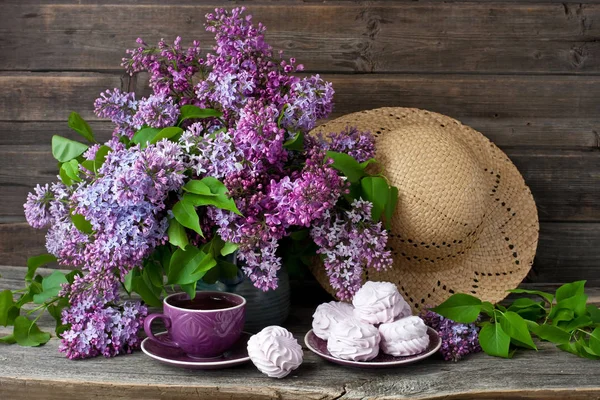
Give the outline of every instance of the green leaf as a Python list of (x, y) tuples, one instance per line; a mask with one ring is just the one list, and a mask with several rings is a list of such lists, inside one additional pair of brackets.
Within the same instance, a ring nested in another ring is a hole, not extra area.
[(90, 222), (86, 220), (84, 216), (80, 214), (72, 214), (71, 217), (73, 223), (76, 228), (83, 233), (88, 234), (90, 234), (94, 231)]
[(597, 306), (593, 305), (587, 305), (586, 310), (594, 323), (600, 323), (600, 310)]
[(17, 308), (13, 299), (13, 295), (11, 291), (7, 289), (0, 292), (0, 325), (5, 326), (12, 325), (19, 314), (19, 308)]
[(162, 290), (164, 285), (163, 280), (163, 272), (161, 266), (157, 262), (153, 261), (151, 262), (147, 262), (144, 267), (143, 271), (143, 275), (146, 275), (148, 279), (147, 279), (153, 286)]
[[(199, 180), (191, 180), (186, 183), (183, 187), (183, 191), (184, 190), (190, 193), (211, 196), (217, 196), (217, 194), (213, 194), (210, 187), (205, 183), (207, 181)], [(226, 192), (226, 187), (225, 190)]]
[(373, 203), (372, 212), (372, 217), (373, 221), (379, 221), (384, 210), (390, 198), (390, 189), (386, 180), (381, 177), (366, 177), (361, 180), (362, 191), (365, 196), (365, 199)]
[(141, 148), (145, 148), (150, 141), (161, 131), (161, 129), (155, 128), (146, 127), (137, 131), (132, 138), (132, 143), (139, 144)]
[(589, 345), (595, 355), (600, 355), (600, 327), (596, 327), (591, 333), (589, 339)]
[(104, 164), (106, 157), (112, 150), (111, 148), (105, 145), (101, 145), (97, 151), (95, 156), (94, 163), (95, 172), (100, 169), (103, 164)]
[(222, 113), (214, 109), (203, 109), (199, 107), (191, 105), (185, 105), (180, 108), (180, 123), (185, 120), (190, 119), (203, 119), (213, 117), (218, 118), (222, 116)]
[(235, 252), (239, 247), (239, 245), (235, 243), (229, 242), (225, 242), (225, 243), (222, 248), (221, 247), (220, 253), (222, 256), (226, 256)]
[(509, 357), (510, 337), (502, 328), (500, 324), (497, 323), (493, 324), (489, 324), (484, 326), (479, 333), (479, 340), (482, 350), (489, 355), (507, 358)]
[(571, 337), (570, 333), (563, 330), (555, 326), (549, 325), (538, 325), (540, 326), (534, 327), (530, 326), (530, 330), (538, 337), (543, 340), (549, 341), (555, 344), (565, 344), (569, 343)]
[(144, 302), (149, 305), (153, 307), (161, 307), (162, 303), (158, 296), (157, 296), (152, 288), (148, 285), (143, 276), (136, 276), (132, 278), (132, 289), (135, 293), (139, 294)]
[(138, 268), (134, 268), (126, 275), (124, 281), (123, 280), (123, 285), (126, 291), (130, 294), (133, 289), (133, 279), (137, 276), (139, 276), (139, 272)]
[(14, 332), (14, 338), (17, 343), (22, 346), (32, 347), (41, 345), (47, 343), (51, 337), (49, 333), (42, 332), (34, 322), (23, 316), (20, 316), (15, 319)]
[(398, 201), (398, 188), (394, 186), (389, 186), (389, 192), (388, 199), (385, 205), (384, 213), (385, 219), (386, 229), (391, 230), (391, 223), (395, 209), (396, 209)]
[(190, 199), (189, 195), (184, 195), (182, 199), (174, 205), (172, 211), (174, 215), (176, 220), (183, 226), (193, 230), (202, 236), (203, 234), (199, 222), (199, 218), (195, 208), (194, 202)]
[(586, 281), (575, 281), (577, 282), (568, 283), (563, 285), (557, 289), (556, 294), (556, 298), (557, 302), (559, 302), (572, 297), (584, 294), (584, 289)]
[(57, 261), (56, 256), (49, 254), (44, 254), (28, 258), (27, 263), (28, 270), (25, 276), (25, 281), (29, 283), (33, 280), (34, 275), (38, 268), (44, 265)]
[(219, 274), (221, 278), (226, 279), (233, 279), (237, 277), (238, 267), (238, 266), (228, 261), (218, 258), (217, 261), (217, 265), (219, 268)]
[(295, 136), (291, 139), (287, 140), (283, 145), (283, 147), (289, 150), (302, 151), (304, 150), (304, 134), (300, 131), (295, 134)]
[(172, 255), (167, 278), (167, 284), (174, 284), (185, 285), (201, 279), (208, 270), (216, 265), (216, 261), (212, 256), (207, 254), (192, 246), (188, 246), (185, 250), (177, 249)]
[(542, 297), (550, 303), (552, 303), (554, 298), (552, 294), (536, 290), (516, 289), (508, 290), (508, 292), (512, 293), (521, 294), (528, 294), (537, 295)]
[(576, 318), (571, 321), (566, 325), (565, 330), (569, 331), (573, 331), (579, 328), (590, 327), (593, 325), (593, 322), (589, 316), (584, 315)]
[(333, 164), (331, 166), (339, 171), (348, 178), (349, 181), (353, 183), (357, 182), (366, 175), (364, 168), (359, 164), (357, 160), (348, 154), (330, 151), (327, 151), (326, 155), (326, 159), (330, 157), (333, 161)]
[(88, 146), (78, 142), (56, 135), (52, 136), (52, 153), (55, 159), (56, 159), (60, 162), (66, 162), (71, 160), (79, 156), (85, 152), (88, 148)]
[(463, 323), (471, 323), (476, 320), (481, 310), (481, 300), (473, 296), (461, 293), (457, 293), (449, 297), (446, 301), (431, 310), (437, 313), (456, 322)]
[(206, 177), (201, 180), (200, 181), (209, 187), (212, 194), (217, 195), (226, 195), (228, 192), (227, 188), (222, 182), (217, 179), (213, 177)]
[(167, 127), (159, 131), (150, 141), (150, 144), (154, 144), (163, 139), (170, 139), (177, 135), (181, 134), (184, 130), (178, 127)]
[(69, 284), (71, 284), (73, 283), (76, 276), (83, 276), (83, 273), (79, 270), (72, 270), (72, 271), (66, 274), (65, 277), (67, 280)]
[(62, 182), (67, 186), (71, 186), (73, 182), (66, 172), (65, 169), (62, 168), (62, 164), (59, 170), (59, 176)]
[[(96, 173), (95, 165), (96, 165), (94, 160), (84, 160), (80, 165), (92, 173)], [(63, 181), (64, 183), (64, 178)]]
[(224, 195), (211, 196), (191, 194), (184, 195), (184, 199), (186, 198), (195, 206), (205, 206), (210, 205), (226, 210), (231, 211), (239, 215), (242, 215), (238, 209), (234, 200)]
[(168, 235), (169, 241), (172, 245), (180, 247), (181, 249), (185, 249), (185, 248), (189, 243), (188, 237), (184, 227), (175, 219), (171, 219), (169, 222), (169, 225), (167, 233)]
[(515, 312), (508, 311), (500, 316), (500, 324), (505, 333), (525, 346), (531, 349), (538, 350), (531, 337), (527, 324), (523, 318)]
[(9, 335), (2, 337), (0, 337), (0, 343), (11, 344), (15, 344), (16, 342), (14, 335), (15, 334), (9, 334)]
[(62, 164), (59, 174), (64, 183), (67, 184), (64, 179), (64, 175), (66, 175), (68, 179), (72, 182), (80, 182), (83, 180), (79, 176), (80, 172), (79, 168), (79, 164), (77, 160), (74, 159), (69, 161)]
[(88, 123), (76, 112), (71, 112), (68, 119), (68, 125), (71, 129), (75, 131), (88, 140), (89, 142), (96, 143), (96, 141), (92, 130)]
[(193, 282), (188, 284), (179, 285), (182, 291), (188, 294), (188, 295), (190, 299), (194, 299), (196, 294), (196, 292), (197, 280)]
[(509, 305), (508, 310), (512, 311), (516, 311), (522, 309), (533, 307), (541, 307), (540, 303), (533, 300), (529, 298), (518, 298), (520, 299), (516, 299), (513, 303)]
[(20, 308), (25, 304), (33, 301), (33, 297), (37, 294), (42, 293), (43, 289), (42, 288), (41, 279), (39, 283), (37, 279), (42, 277), (39, 275), (37, 275), (35, 280), (34, 280), (29, 284), (27, 292), (22, 295), (19, 299), (16, 304), (17, 307)]
[(571, 310), (563, 308), (553, 308), (551, 313), (549, 314), (548, 318), (552, 321), (552, 325), (557, 325), (561, 322), (567, 321), (571, 321), (574, 317), (574, 312)]
[(491, 317), (495, 316), (494, 315), (494, 307), (492, 303), (487, 301), (481, 303), (481, 311)]
[(34, 303), (39, 304), (43, 304), (48, 300), (56, 297), (61, 290), (62, 289), (62, 285), (68, 283), (64, 273), (55, 270), (52, 274), (44, 278), (42, 282), (42, 292), (33, 296)]
[(585, 315), (586, 311), (586, 306), (588, 297), (585, 293), (580, 293), (562, 300), (558, 301), (555, 307), (557, 309), (567, 309), (572, 310), (575, 314), (577, 316)]
[(377, 162), (378, 161), (374, 158), (372, 158), (360, 163), (359, 165), (360, 165), (362, 169), (366, 169), (370, 164), (376, 164)]

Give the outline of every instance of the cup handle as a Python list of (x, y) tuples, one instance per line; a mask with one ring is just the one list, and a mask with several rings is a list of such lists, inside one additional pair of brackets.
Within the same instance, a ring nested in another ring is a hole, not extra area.
[(153, 333), (151, 327), (153, 321), (157, 318), (161, 318), (163, 321), (167, 330), (171, 329), (171, 321), (169, 317), (163, 314), (155, 313), (147, 316), (144, 321), (144, 330), (149, 339), (163, 346), (174, 348), (179, 348), (176, 343), (175, 343), (169, 338), (162, 339), (158, 339)]

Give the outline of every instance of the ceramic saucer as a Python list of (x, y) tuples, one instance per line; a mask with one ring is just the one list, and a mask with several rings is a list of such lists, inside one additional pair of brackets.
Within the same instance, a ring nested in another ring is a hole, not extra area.
[[(205, 370), (212, 369), (221, 369), (235, 366), (246, 363), (250, 360), (247, 350), (247, 343), (252, 334), (243, 331), (240, 339), (234, 344), (232, 348), (219, 357), (204, 359), (198, 359), (190, 357), (181, 350), (165, 346), (152, 341), (148, 338), (144, 339), (141, 344), (142, 351), (148, 356), (168, 365), (181, 368)], [(167, 338), (168, 332), (163, 332), (155, 335), (159, 340), (163, 337)]]
[(315, 335), (312, 329), (305, 335), (305, 344), (312, 352), (325, 359), (334, 363), (347, 366), (372, 369), (377, 368), (386, 368), (400, 366), (416, 362), (432, 355), (438, 351), (441, 346), (441, 340), (437, 332), (428, 326), (428, 334), (430, 338), (430, 342), (427, 348), (421, 353), (412, 356), (398, 357), (385, 354), (381, 352), (377, 357), (369, 361), (355, 361), (345, 360), (332, 356), (327, 349), (327, 341), (319, 338)]

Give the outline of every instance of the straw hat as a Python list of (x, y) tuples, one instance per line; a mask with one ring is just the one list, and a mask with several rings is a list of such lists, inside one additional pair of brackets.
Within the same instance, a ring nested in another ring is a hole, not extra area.
[[(395, 283), (402, 294), (415, 311), (424, 306), (434, 306), (444, 301), (453, 293), (464, 292), (495, 303), (503, 299), (509, 289), (515, 288), (527, 274), (532, 265), (537, 245), (539, 228), (537, 212), (533, 197), (516, 167), (502, 151), (480, 133), (444, 115), (412, 108), (381, 108), (346, 115), (315, 128), (311, 133), (340, 132), (350, 125), (375, 134), (377, 158), (384, 168), (384, 173), (391, 183), (399, 188), (399, 199), (392, 223), (388, 243), (394, 259), (393, 267), (385, 271), (368, 270), (364, 273), (363, 280), (388, 281)], [(311, 270), (321, 285), (334, 295), (322, 264), (311, 266)]]

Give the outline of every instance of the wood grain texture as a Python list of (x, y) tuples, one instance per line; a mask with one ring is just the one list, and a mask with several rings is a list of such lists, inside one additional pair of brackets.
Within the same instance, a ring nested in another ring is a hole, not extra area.
[[(110, 359), (98, 358), (82, 361), (70, 361), (57, 351), (59, 341), (54, 338), (41, 348), (25, 348), (14, 345), (0, 345), (0, 389), (4, 400), (40, 398), (52, 400), (65, 398), (92, 399), (97, 397), (120, 399), (356, 399), (368, 398), (389, 399), (486, 399), (494, 398), (581, 399), (600, 396), (600, 385), (596, 377), (600, 374), (600, 363), (578, 357), (558, 350), (548, 343), (540, 343), (540, 351), (522, 351), (510, 360), (493, 358), (481, 353), (473, 355), (463, 362), (449, 363), (436, 356), (407, 367), (378, 370), (363, 370), (343, 367), (323, 361), (304, 347), (304, 364), (285, 379), (270, 379), (258, 372), (252, 364), (230, 369), (210, 371), (191, 371), (164, 366), (139, 352)], [(309, 330), (313, 307), (295, 307), (285, 325), (303, 345), (303, 335)], [(21, 278), (18, 268), (0, 267), (0, 288), (21, 288)], [(44, 317), (39, 325), (50, 330), (54, 322)], [(0, 334), (7, 333), (10, 329), (0, 327)], [(593, 292), (591, 299), (599, 297)]]
[[(600, 28), (591, 22), (600, 17), (600, 6), (591, 4), (579, 5), (458, 2), (449, 4), (420, 2), (332, 2), (255, 2), (249, 5), (251, 14), (268, 27), (268, 40), (271, 45), (302, 61), (310, 71), (444, 73), (600, 73), (600, 59), (594, 56), (600, 49)], [(181, 34), (188, 43), (197, 38), (209, 49), (214, 38), (204, 30), (204, 14), (225, 3), (217, 1), (194, 4), (165, 4), (155, 0), (149, 4), (113, 4), (109, 7), (98, 4), (46, 4), (33, 7), (29, 4), (5, 4), (0, 22), (0, 47), (8, 51), (0, 60), (0, 70), (117, 70), (126, 48), (133, 47), (138, 35), (151, 44), (162, 38), (171, 40)], [(136, 29), (122, 30), (125, 25)]]

